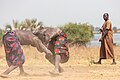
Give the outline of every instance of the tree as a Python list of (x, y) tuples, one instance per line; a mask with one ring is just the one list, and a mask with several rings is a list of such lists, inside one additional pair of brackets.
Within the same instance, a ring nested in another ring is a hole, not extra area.
[(113, 30), (117, 30), (117, 26), (116, 28), (114, 25)]
[(0, 48), (2, 45), (2, 37), (4, 33), (4, 29), (3, 31), (0, 27)]
[(99, 31), (101, 29), (99, 27), (95, 27), (95, 31)]
[(91, 40), (93, 36), (92, 25), (87, 24), (87, 23), (82, 24), (78, 23), (80, 24), (74, 23), (70, 23), (66, 24), (62, 27), (61, 28), (65, 33), (66, 31), (67, 37), (68, 35), (68, 40), (72, 45), (77, 44), (82, 45), (86, 45), (87, 42), (91, 41)]
[(14, 28), (22, 30), (29, 30), (33, 31), (37, 26), (40, 26), (44, 24), (41, 22), (37, 22), (37, 19), (25, 19), (25, 20), (19, 23), (18, 21), (14, 21), (13, 19), (13, 24)]
[(10, 24), (7, 24), (5, 27), (5, 32), (9, 27), (12, 31), (12, 28)]
[(113, 29), (113, 30), (116, 34), (117, 30), (117, 27), (114, 26)]

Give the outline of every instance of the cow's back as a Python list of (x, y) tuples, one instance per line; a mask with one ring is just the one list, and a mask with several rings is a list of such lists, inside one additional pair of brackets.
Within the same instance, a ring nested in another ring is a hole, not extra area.
[(19, 30), (15, 30), (17, 36), (19, 40), (21, 45), (34, 45), (33, 40), (33, 38), (36, 36), (30, 31)]

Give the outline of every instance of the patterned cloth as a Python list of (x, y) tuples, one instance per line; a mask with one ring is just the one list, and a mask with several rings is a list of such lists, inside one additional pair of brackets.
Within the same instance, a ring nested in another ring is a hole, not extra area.
[(6, 55), (6, 59), (8, 66), (15, 65), (13, 66), (18, 65), (22, 65), (23, 64), (25, 60), (24, 56), (23, 51), (21, 48), (20, 44), (16, 36), (16, 33), (12, 31), (8, 31), (10, 32), (5, 33), (3, 37), (3, 42)]
[(59, 34), (56, 38), (56, 40), (54, 44), (55, 44), (54, 49), (54, 53), (57, 54), (61, 55), (61, 58), (64, 59), (68, 59), (69, 58), (68, 45), (66, 34), (63, 32), (59, 33)]

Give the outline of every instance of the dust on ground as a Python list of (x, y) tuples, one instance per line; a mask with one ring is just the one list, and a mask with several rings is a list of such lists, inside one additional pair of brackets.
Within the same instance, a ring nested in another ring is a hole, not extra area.
[[(65, 71), (58, 76), (53, 75), (49, 74), (49, 71), (53, 69), (55, 67), (47, 61), (44, 56), (44, 53), (40, 53), (34, 48), (30, 46), (22, 46), (26, 58), (26, 62), (24, 64), (24, 70), (30, 75), (28, 76), (18, 76), (19, 73), (19, 69), (17, 69), (13, 71), (9, 74), (9, 78), (7, 78), (5, 79), (0, 77), (0, 80), (120, 80), (120, 47), (114, 47), (114, 50), (116, 54), (117, 64), (115, 65), (110, 65), (112, 62), (112, 60), (103, 60), (101, 65), (99, 65), (93, 64), (93, 61), (97, 61), (99, 57), (99, 47), (94, 47), (90, 48), (78, 47), (80, 48), (74, 47), (70, 48), (70, 58), (68, 62), (60, 65), (64, 68)], [(1, 73), (6, 70), (8, 66), (7, 65), (5, 60), (5, 56), (3, 47), (1, 47), (0, 50), (0, 73)]]

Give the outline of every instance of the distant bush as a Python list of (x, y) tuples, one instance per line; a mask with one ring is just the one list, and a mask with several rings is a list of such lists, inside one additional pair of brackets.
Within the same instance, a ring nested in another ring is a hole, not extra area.
[(73, 46), (74, 44), (77, 45), (75, 44), (82, 45), (87, 45), (85, 44), (89, 42), (90, 40), (91, 42), (92, 36), (93, 38), (93, 33), (92, 28), (93, 26), (89, 24), (86, 23), (82, 24), (78, 23), (80, 24), (74, 23), (69, 23), (67, 24), (63, 25), (65, 26), (59, 27), (65, 32), (66, 32), (68, 39), (68, 40)]
[(0, 46), (2, 46), (2, 37), (4, 34), (4, 30), (0, 29)]

